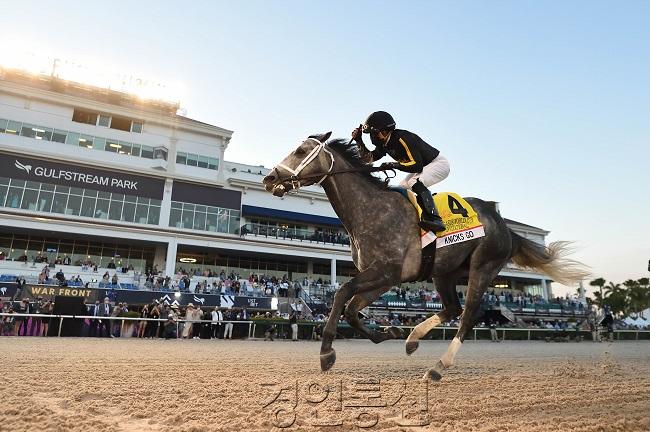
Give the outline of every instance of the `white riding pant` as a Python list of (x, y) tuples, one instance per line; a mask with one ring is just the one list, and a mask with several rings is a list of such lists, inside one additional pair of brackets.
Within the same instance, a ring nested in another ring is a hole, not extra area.
[(439, 154), (432, 162), (424, 167), (422, 173), (413, 173), (409, 174), (400, 182), (400, 186), (410, 189), (416, 182), (418, 180), (428, 188), (433, 185), (438, 183), (445, 179), (450, 174), (450, 168), (448, 160), (443, 156)]
[(232, 337), (233, 323), (229, 322), (225, 324), (224, 339), (232, 339)]

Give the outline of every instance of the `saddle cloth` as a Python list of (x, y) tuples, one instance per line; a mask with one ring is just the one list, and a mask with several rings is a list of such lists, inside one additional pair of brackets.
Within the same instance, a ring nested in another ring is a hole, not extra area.
[[(484, 228), (478, 217), (477, 213), (468, 202), (457, 194), (452, 192), (442, 192), (433, 194), (434, 202), (445, 226), (445, 230), (437, 233), (429, 232), (421, 230), (422, 249), (436, 241), (436, 248), (440, 248), (485, 236)], [(407, 198), (416, 209), (418, 213), (418, 217), (421, 217), (422, 209), (417, 201), (417, 195), (410, 190), (399, 187), (391, 188), (400, 193)]]

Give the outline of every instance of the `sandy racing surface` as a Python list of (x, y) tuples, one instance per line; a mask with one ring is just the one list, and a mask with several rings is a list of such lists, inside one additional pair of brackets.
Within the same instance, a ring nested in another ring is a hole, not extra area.
[(306, 342), (131, 340), (127, 339), (31, 338), (1, 337), (0, 342), (3, 376), (0, 417), (0, 430), (91, 431), (265, 431), (281, 425), (291, 431), (367, 430), (500, 431), (650, 431), (650, 342), (588, 343), (503, 342), (467, 341), (460, 351), (455, 368), (448, 370), (441, 382), (424, 385), (419, 379), (446, 348), (445, 341), (424, 341), (412, 358), (405, 355), (403, 341), (391, 341), (378, 345), (359, 340), (336, 340), (337, 364), (326, 375), (319, 372), (318, 343)]

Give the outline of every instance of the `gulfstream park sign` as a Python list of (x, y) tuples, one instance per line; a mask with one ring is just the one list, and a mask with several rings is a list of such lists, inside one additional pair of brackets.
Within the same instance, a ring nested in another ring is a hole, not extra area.
[(25, 180), (74, 187), (92, 189), (100, 191), (111, 192), (157, 199), (162, 199), (164, 188), (164, 180), (160, 179), (118, 172), (66, 164), (59, 162), (17, 156), (6, 155), (0, 155), (0, 172), (2, 176)]
[[(55, 179), (64, 179), (68, 181), (89, 184), (94, 184), (137, 191), (138, 182), (129, 180), (97, 175), (59, 169), (45, 168), (41, 166), (36, 166), (33, 170), (33, 176)], [(21, 163), (19, 160), (15, 160), (15, 167), (24, 171), (29, 175), (33, 166)]]

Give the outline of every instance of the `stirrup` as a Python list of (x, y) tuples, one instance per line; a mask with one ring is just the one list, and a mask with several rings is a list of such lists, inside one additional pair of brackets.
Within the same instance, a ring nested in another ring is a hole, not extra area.
[(438, 217), (431, 220), (427, 219), (422, 219), (419, 223), (420, 228), (427, 231), (440, 232), (445, 230), (446, 228), (441, 218)]

